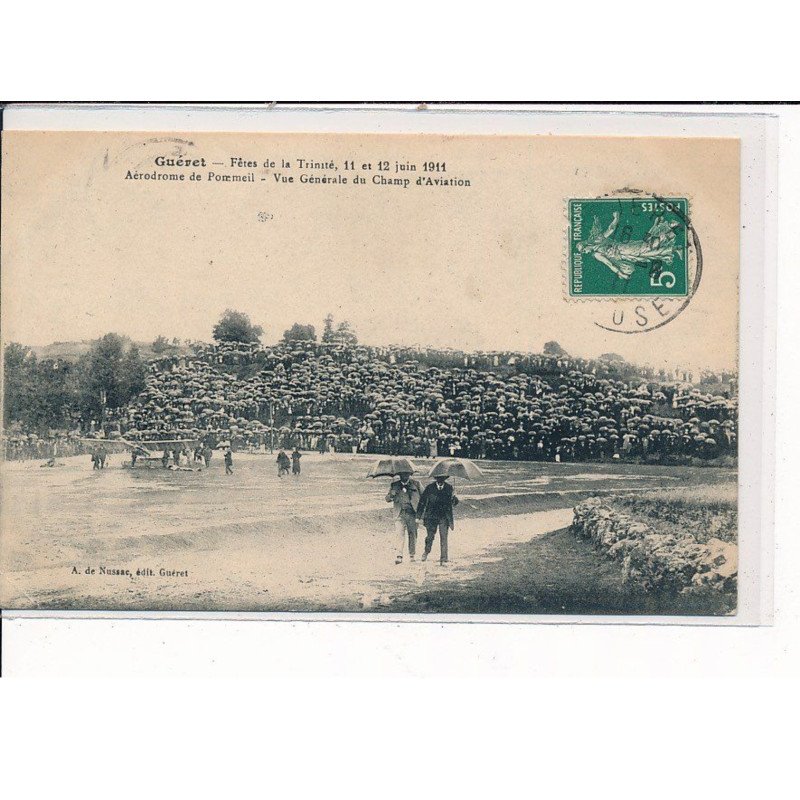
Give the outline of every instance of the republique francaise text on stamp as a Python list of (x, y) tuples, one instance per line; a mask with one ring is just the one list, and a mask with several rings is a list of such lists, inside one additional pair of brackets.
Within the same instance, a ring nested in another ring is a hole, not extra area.
[(636, 197), (613, 197), (590, 199), (573, 199), (569, 200), (568, 263), (569, 293), (571, 297), (612, 298), (617, 297), (685, 297), (689, 294), (687, 224), (688, 201), (684, 198), (657, 198), (645, 195)]

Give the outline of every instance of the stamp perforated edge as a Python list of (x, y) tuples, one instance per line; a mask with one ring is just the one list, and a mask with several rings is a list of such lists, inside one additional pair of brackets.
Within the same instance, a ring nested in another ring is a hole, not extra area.
[(562, 297), (566, 302), (579, 304), (591, 302), (603, 304), (619, 304), (631, 301), (646, 302), (656, 298), (687, 301), (692, 299), (692, 289), (697, 268), (697, 257), (696, 252), (692, 261), (693, 242), (691, 237), (687, 235), (686, 243), (687, 263), (687, 295), (633, 295), (617, 296), (575, 295), (570, 292), (569, 280), (570, 264), (569, 239), (571, 223), (570, 218), (570, 203), (576, 199), (602, 200), (634, 196), (659, 200), (665, 197), (685, 199), (687, 205), (686, 216), (687, 226), (691, 228), (691, 211), (693, 203), (693, 196), (684, 192), (666, 192), (654, 193), (627, 187), (593, 197), (562, 197), (563, 228), (562, 243)]

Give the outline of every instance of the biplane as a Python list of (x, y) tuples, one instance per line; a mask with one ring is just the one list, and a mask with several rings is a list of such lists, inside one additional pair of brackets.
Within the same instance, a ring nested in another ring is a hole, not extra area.
[[(187, 469), (187, 467), (180, 467), (175, 463), (172, 455), (175, 450), (188, 449), (192, 457), (195, 449), (200, 445), (200, 439), (168, 439), (144, 441), (140, 442), (127, 440), (122, 437), (109, 439), (84, 437), (82, 441), (93, 446), (103, 447), (110, 452), (130, 452), (130, 461), (122, 465), (129, 468), (142, 467), (151, 468), (155, 467), (164, 468)], [(194, 466), (190, 456), (190, 469), (195, 470), (200, 467)], [(165, 459), (165, 451), (169, 454)]]

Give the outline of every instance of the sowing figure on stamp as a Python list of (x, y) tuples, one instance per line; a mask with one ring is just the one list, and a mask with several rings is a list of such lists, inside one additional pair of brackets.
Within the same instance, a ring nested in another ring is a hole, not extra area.
[(681, 225), (678, 221), (667, 222), (662, 216), (657, 217), (642, 241), (614, 241), (613, 237), (617, 229), (620, 217), (619, 212), (614, 211), (610, 225), (604, 232), (598, 217), (594, 216), (588, 240), (577, 245), (577, 251), (591, 254), (595, 259), (609, 268), (622, 279), (628, 280), (637, 268), (652, 269), (654, 265), (670, 265), (675, 257), (682, 258), (675, 247), (675, 229)]

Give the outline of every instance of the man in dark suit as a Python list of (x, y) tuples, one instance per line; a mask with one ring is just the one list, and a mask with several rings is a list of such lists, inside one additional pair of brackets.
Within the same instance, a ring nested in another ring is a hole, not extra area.
[(448, 563), (448, 530), (454, 528), (453, 508), (460, 502), (452, 486), (446, 482), (446, 476), (436, 476), (435, 482), (428, 485), (422, 494), (417, 511), (417, 517), (422, 519), (427, 532), (422, 560), (426, 560), (432, 548), (435, 536), (438, 528), (440, 538), (440, 564)]

